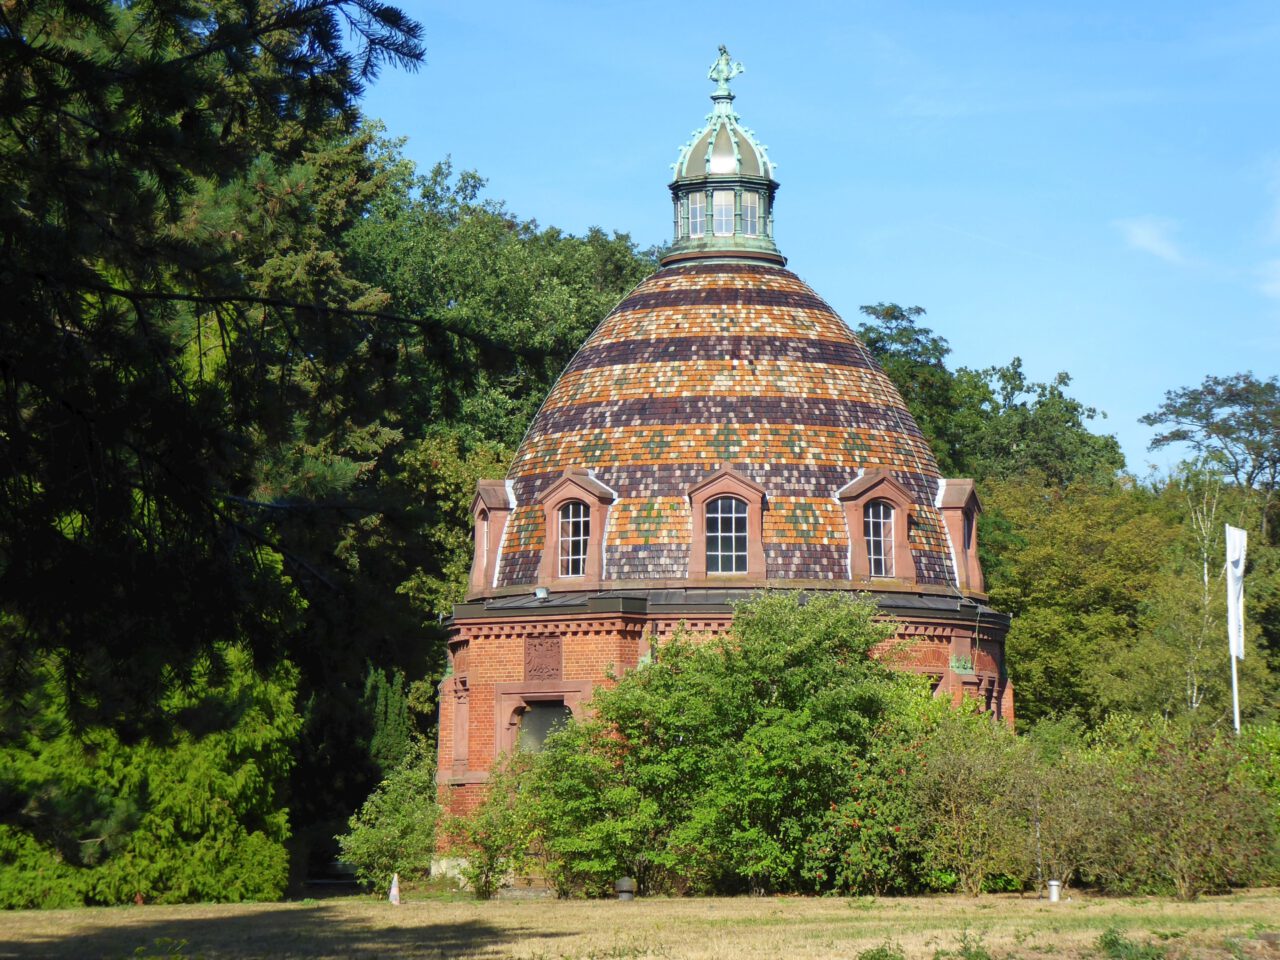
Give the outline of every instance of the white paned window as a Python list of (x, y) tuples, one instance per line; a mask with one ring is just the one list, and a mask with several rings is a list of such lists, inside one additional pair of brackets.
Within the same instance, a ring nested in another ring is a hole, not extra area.
[(747, 236), (757, 236), (759, 232), (759, 194), (752, 192), (745, 192), (742, 198), (742, 204), (743, 234)]
[(882, 500), (874, 500), (867, 504), (864, 513), (864, 528), (870, 575), (874, 577), (893, 577), (893, 506)]
[(731, 236), (734, 232), (735, 198), (734, 190), (714, 190), (713, 195), (713, 231), (715, 236)]
[(689, 236), (694, 237), (702, 237), (705, 233), (705, 197), (703, 193), (698, 192), (689, 194)]
[(748, 544), (747, 519), (747, 503), (735, 497), (723, 496), (711, 500), (706, 506), (705, 522), (706, 540), (706, 569), (708, 574), (730, 574), (747, 572), (747, 548)]
[(586, 558), (590, 533), (590, 519), (587, 505), (580, 501), (570, 501), (562, 506), (559, 511), (560, 526), (559, 537), (559, 568), (561, 577), (576, 577), (585, 575)]

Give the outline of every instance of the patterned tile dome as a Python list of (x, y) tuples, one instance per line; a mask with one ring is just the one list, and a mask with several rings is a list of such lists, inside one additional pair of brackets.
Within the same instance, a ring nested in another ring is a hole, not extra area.
[[(704, 196), (710, 205), (716, 190), (735, 191), (732, 224), (726, 210), (720, 237), (708, 209), (705, 230), (690, 238), (688, 192), (704, 188), (681, 179), (671, 185), (677, 200), (676, 241), (662, 268), (631, 291), (592, 333), (550, 392), (521, 444), (505, 483), (483, 495), (503, 511), (501, 533), (492, 533), (495, 558), (473, 596), (546, 586), (552, 591), (574, 590), (574, 581), (551, 562), (563, 536), (586, 536), (583, 528), (560, 527), (548, 500), (568, 481), (594, 504), (595, 567), (587, 577), (593, 589), (760, 585), (941, 590), (957, 585), (955, 554), (942, 513), (945, 486), (934, 457), (896, 388), (846, 323), (777, 256), (771, 237), (744, 213), (743, 190), (768, 178), (770, 215), (775, 184), (761, 150), (750, 168), (713, 176)], [(718, 476), (757, 507), (753, 563), (726, 577), (705, 559), (706, 537), (714, 532), (698, 490)], [(888, 483), (901, 506), (897, 568), (870, 583), (863, 543), (863, 515), (848, 504), (871, 481)], [(718, 83), (716, 97), (727, 104), (727, 81), (741, 69), (723, 50), (709, 77)], [(713, 119), (710, 128), (696, 143), (714, 144), (734, 123)], [(761, 256), (757, 240), (767, 240), (775, 256)]]
[(664, 267), (635, 288), (596, 329), (556, 383), (518, 450), (506, 484), (513, 508), (501, 551), (495, 586), (535, 585), (546, 534), (539, 494), (570, 470), (581, 469), (613, 494), (604, 535), (602, 581), (678, 581), (688, 579), (693, 525), (689, 488), (727, 467), (764, 489), (764, 570), (768, 580), (850, 580), (850, 537), (838, 493), (869, 471), (885, 470), (909, 492), (915, 505), (910, 541), (917, 583), (944, 585), (953, 581), (948, 544), (937, 506), (941, 487), (937, 462), (895, 387), (842, 319), (793, 272), (768, 264), (701, 262)]

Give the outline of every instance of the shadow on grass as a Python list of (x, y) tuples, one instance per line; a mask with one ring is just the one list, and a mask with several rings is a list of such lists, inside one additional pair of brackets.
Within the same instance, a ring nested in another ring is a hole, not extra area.
[(149, 908), (102, 914), (102, 923), (89, 916), (64, 934), (49, 931), (0, 944), (0, 958), (72, 958), (76, 960), (154, 958), (190, 960), (246, 960), (250, 958), (363, 958), (390, 957), (423, 960), (503, 955), (502, 946), (521, 940), (550, 939), (563, 935), (490, 924), (480, 920), (441, 922), (433, 919), (427, 904), (355, 914), (318, 904), (269, 907), (248, 913), (222, 912), (213, 906), (202, 916), (163, 915), (160, 907), (148, 918)]

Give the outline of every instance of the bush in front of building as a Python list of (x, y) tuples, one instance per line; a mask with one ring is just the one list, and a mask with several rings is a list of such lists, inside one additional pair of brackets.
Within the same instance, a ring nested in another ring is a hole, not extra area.
[(519, 751), (499, 757), (493, 766), (481, 801), (468, 815), (449, 817), (443, 826), (453, 841), (453, 850), (462, 856), (461, 875), (478, 899), (489, 900), (503, 886), (523, 872), (530, 861), (538, 839), (533, 807), (528, 801), (527, 792), (532, 771), (533, 757)]
[(892, 629), (876, 620), (875, 604), (838, 594), (808, 598), (768, 593), (740, 608), (729, 636), (699, 641), (680, 633), (655, 649), (650, 661), (596, 692), (589, 716), (549, 735), (541, 753), (500, 760), (481, 807), (449, 828), (470, 863), (472, 887), (490, 896), (513, 871), (541, 872), (562, 896), (609, 896), (620, 876), (634, 877), (645, 893), (806, 892), (851, 895), (1040, 888), (1050, 879), (1116, 893), (1156, 893), (1186, 898), (1276, 878), (1277, 757), (1274, 733), (1262, 728), (1238, 738), (1152, 720), (1117, 717), (1089, 736), (1074, 723), (1045, 720), (1020, 737), (970, 703), (958, 707), (930, 695), (926, 685), (869, 655)]
[(550, 737), (534, 768), (529, 789), (548, 875), (563, 893), (606, 894), (619, 876), (631, 876), (650, 892), (802, 891), (815, 889), (806, 859), (806, 841), (822, 829), (827, 813), (848, 796), (851, 773), (903, 686), (912, 683), (869, 655), (872, 648), (892, 635), (872, 601), (834, 593), (804, 597), (767, 593), (739, 608), (730, 634), (700, 641), (680, 635), (654, 649), (652, 661), (595, 694), (592, 719)]
[(404, 880), (425, 879), (429, 876), (440, 810), (435, 800), (435, 750), (421, 741), (412, 741), (403, 759), (374, 790), (359, 810), (350, 819), (348, 832), (337, 837), (342, 859), (354, 867), (358, 881), (368, 886), (386, 889), (397, 872)]

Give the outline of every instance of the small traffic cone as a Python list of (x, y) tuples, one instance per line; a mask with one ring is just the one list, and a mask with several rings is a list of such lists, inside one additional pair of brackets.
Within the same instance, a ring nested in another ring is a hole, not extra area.
[(400, 905), (401, 901), (398, 873), (394, 873), (393, 880), (390, 888), (389, 899), (390, 903), (394, 905)]

